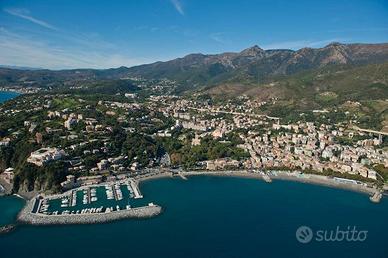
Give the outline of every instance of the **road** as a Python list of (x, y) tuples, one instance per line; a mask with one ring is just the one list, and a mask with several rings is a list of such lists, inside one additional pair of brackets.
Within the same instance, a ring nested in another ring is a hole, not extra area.
[(196, 108), (192, 107), (188, 107), (189, 109), (196, 110), (202, 112), (208, 112), (213, 113), (226, 114), (239, 115), (246, 116), (244, 115), (252, 116), (258, 118), (265, 117), (269, 119), (275, 120), (279, 120), (281, 118), (275, 117), (273, 117), (265, 115), (253, 114), (237, 112), (225, 111), (212, 111), (208, 109)]

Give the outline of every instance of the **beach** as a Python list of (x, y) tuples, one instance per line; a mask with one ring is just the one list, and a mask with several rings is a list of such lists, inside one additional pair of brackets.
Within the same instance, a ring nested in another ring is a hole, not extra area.
[[(354, 184), (336, 181), (332, 178), (326, 176), (313, 174), (302, 174), (304, 176), (300, 176), (301, 174), (294, 172), (290, 171), (276, 171), (276, 174), (272, 173), (269, 173), (269, 177), (274, 180), (283, 180), (299, 182), (304, 183), (314, 184), (323, 186), (343, 189), (362, 193), (372, 195), (376, 192), (376, 189), (367, 186), (363, 184)], [(220, 176), (233, 177), (248, 178), (264, 180), (263, 175), (259, 173), (248, 172), (247, 170), (211, 171), (207, 170), (203, 170), (199, 171), (184, 171), (180, 172), (183, 176), (187, 177), (196, 176)], [(172, 177), (172, 173), (164, 173), (146, 177), (142, 177), (138, 179), (139, 184), (140, 183), (147, 180), (154, 180), (156, 179)]]

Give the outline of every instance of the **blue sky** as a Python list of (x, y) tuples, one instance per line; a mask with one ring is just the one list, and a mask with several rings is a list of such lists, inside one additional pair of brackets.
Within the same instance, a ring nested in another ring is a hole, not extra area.
[(324, 1), (298, 0), (293, 1), (287, 0), (235, 0), (120, 0), (108, 1), (96, 0), (0, 0), (0, 64), (58, 69), (69, 68), (103, 68), (135, 65), (180, 57), (190, 53), (216, 53), (241, 50), (256, 44), (265, 49), (278, 48), (298, 49), (304, 47), (321, 47), (333, 41), (348, 43), (353, 42), (369, 43), (388, 42), (388, 0), (328, 0)]

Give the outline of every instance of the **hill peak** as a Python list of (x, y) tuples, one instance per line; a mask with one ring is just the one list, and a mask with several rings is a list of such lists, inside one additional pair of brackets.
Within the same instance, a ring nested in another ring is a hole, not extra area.
[(339, 42), (331, 42), (331, 43), (327, 45), (324, 47), (322, 48), (325, 49), (341, 49), (348, 48), (349, 46), (345, 44), (343, 44)]
[(255, 56), (262, 55), (265, 51), (257, 45), (255, 45), (253, 46), (248, 48), (243, 50), (243, 51), (240, 52), (241, 55), (246, 56)]

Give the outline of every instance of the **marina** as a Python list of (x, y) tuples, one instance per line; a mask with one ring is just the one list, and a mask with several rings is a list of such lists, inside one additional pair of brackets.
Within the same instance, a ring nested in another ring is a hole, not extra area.
[(76, 213), (71, 212), (67, 210), (60, 213), (56, 211), (50, 214), (50, 215), (42, 213), (33, 213), (31, 210), (34, 204), (34, 200), (30, 200), (24, 208), (19, 214), (17, 220), (20, 223), (35, 225), (48, 225), (71, 224), (85, 224), (106, 223), (112, 221), (131, 218), (149, 218), (160, 214), (162, 210), (160, 206), (150, 203), (146, 206), (131, 208), (127, 208), (122, 210), (117, 206), (115, 211), (108, 207), (104, 211), (104, 207), (96, 208), (86, 208)]
[(161, 212), (161, 208), (157, 205), (143, 201), (137, 182), (133, 180), (121, 181), (99, 185), (84, 186), (77, 189), (70, 190), (62, 194), (45, 196), (38, 196), (34, 199), (30, 200), (18, 217), (19, 222), (34, 224), (79, 224), (98, 223), (125, 218), (138, 218), (155, 216)]
[(71, 214), (98, 213), (117, 211), (130, 208), (131, 207), (137, 207), (145, 205), (145, 203), (141, 201), (142, 196), (134, 180), (129, 180), (131, 181), (108, 183), (103, 185), (87, 186), (67, 192), (59, 196), (49, 196), (40, 200), (41, 204), (38, 209), (37, 213), (48, 214), (46, 215)]

